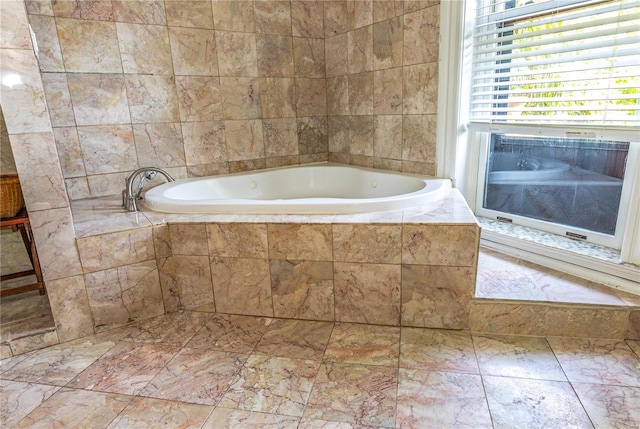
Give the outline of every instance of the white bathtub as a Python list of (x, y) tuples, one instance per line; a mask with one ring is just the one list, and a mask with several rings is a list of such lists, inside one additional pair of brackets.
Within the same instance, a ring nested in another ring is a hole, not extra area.
[(305, 213), (309, 214), (346, 213), (357, 213), (392, 210), (418, 206), (437, 199), (451, 187), (449, 179), (435, 179), (430, 177), (329, 163), (320, 163), (201, 178), (179, 180), (158, 186), (146, 192), (142, 204), (151, 210), (174, 213)]

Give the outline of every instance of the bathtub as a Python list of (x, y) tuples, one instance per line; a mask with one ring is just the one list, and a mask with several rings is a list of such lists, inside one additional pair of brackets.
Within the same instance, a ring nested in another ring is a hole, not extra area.
[(488, 182), (503, 181), (534, 181), (558, 179), (562, 177), (570, 170), (571, 166), (567, 163), (560, 161), (524, 155), (519, 153), (503, 152), (495, 152), (492, 155), (488, 177)]
[(161, 185), (147, 191), (142, 202), (143, 206), (154, 211), (176, 213), (288, 213), (323, 214), (358, 213), (393, 210), (418, 206), (437, 199), (451, 188), (451, 180), (330, 163), (319, 163), (200, 178), (183, 179)]

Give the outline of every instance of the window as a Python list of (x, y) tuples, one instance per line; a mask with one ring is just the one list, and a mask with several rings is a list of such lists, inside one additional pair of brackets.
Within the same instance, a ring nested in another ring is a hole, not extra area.
[(530, 226), (578, 239), (620, 248), (627, 214), (632, 170), (638, 157), (640, 141), (640, 0), (475, 0), (469, 100), (469, 127), (482, 145), (476, 214)]

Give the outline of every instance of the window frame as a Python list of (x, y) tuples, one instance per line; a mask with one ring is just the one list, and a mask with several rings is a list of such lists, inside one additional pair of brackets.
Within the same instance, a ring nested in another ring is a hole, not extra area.
[[(438, 91), (437, 166), (438, 177), (449, 177), (457, 189), (462, 193), (470, 207), (476, 207), (481, 150), (480, 139), (482, 132), (469, 128), (468, 113), (468, 102), (470, 95), (470, 57), (473, 44), (474, 0), (465, 0), (452, 2), (441, 2), (440, 18), (441, 18), (439, 75), (451, 77), (440, 81)], [(578, 262), (584, 258), (566, 251), (553, 251), (551, 256), (543, 256), (530, 249), (528, 245), (521, 240), (511, 240), (509, 246), (510, 252), (526, 259), (549, 265), (561, 270), (615, 286), (640, 294), (640, 288), (637, 281), (633, 283), (636, 290), (632, 290), (627, 286), (620, 286), (619, 278), (609, 274), (616, 269), (613, 263), (593, 264), (593, 260), (586, 261), (583, 267), (592, 265), (592, 269), (582, 269)], [(630, 156), (632, 163), (625, 180), (629, 182), (627, 194), (623, 198), (627, 214), (626, 221), (623, 229), (620, 251), (621, 261), (640, 265), (640, 156), (635, 149)]]

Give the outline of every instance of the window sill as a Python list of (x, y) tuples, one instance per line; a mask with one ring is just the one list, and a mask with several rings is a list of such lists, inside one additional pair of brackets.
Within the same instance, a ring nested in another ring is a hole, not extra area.
[(526, 227), (498, 221), (491, 219), (479, 217), (478, 222), (482, 228), (481, 243), (485, 247), (515, 256), (528, 261), (542, 265), (634, 294), (640, 295), (640, 267), (636, 265), (622, 262), (619, 251), (590, 243), (578, 241)]

